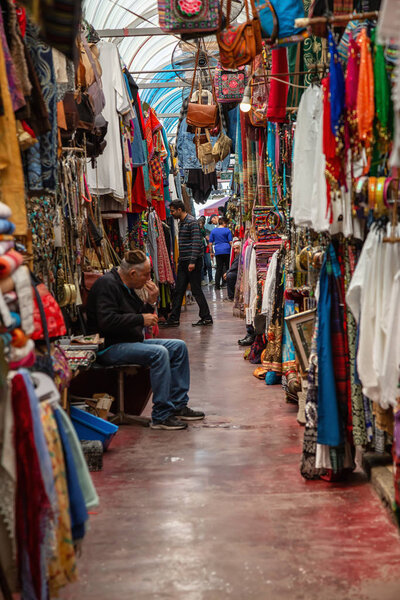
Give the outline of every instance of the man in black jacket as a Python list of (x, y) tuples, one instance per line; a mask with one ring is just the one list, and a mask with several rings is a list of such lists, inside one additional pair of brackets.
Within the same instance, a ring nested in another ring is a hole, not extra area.
[[(105, 339), (105, 350), (98, 354), (98, 360), (106, 365), (125, 364), (139, 364), (150, 367), (150, 375), (153, 394), (152, 429), (184, 429), (188, 426), (185, 421), (204, 419), (204, 413), (187, 407), (190, 376), (189, 356), (185, 342), (179, 340), (157, 339), (144, 339), (143, 328), (156, 325), (159, 320), (155, 312), (159, 291), (157, 287), (150, 279), (151, 267), (146, 255), (139, 250), (127, 252), (119, 267), (113, 269), (95, 282), (90, 292), (87, 305), (88, 327), (90, 332), (99, 332)], [(147, 302), (143, 302), (138, 294), (141, 289), (147, 297)]]
[(182, 304), (189, 282), (190, 284), (192, 293), (199, 307), (199, 315), (200, 319), (192, 324), (194, 326), (205, 326), (212, 325), (213, 322), (207, 301), (202, 290), (201, 284), (203, 264), (203, 242), (199, 226), (196, 219), (185, 211), (184, 203), (180, 200), (173, 200), (170, 204), (170, 211), (173, 218), (179, 221), (179, 256), (176, 286), (173, 299), (171, 312), (166, 322), (160, 323), (160, 327), (178, 327), (180, 323), (180, 316)]

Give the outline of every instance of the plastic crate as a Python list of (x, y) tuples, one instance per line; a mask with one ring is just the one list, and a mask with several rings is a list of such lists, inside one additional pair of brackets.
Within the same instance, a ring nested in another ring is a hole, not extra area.
[(70, 412), (70, 416), (78, 436), (79, 440), (97, 440), (101, 441), (105, 450), (107, 449), (111, 441), (117, 432), (119, 428), (115, 425), (98, 417), (78, 408), (71, 406)]

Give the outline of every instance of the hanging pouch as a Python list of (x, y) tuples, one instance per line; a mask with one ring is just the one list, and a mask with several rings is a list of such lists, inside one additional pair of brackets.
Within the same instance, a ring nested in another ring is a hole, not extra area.
[(217, 39), (220, 52), (220, 61), (222, 66), (227, 69), (235, 69), (252, 62), (256, 56), (262, 52), (262, 37), (261, 26), (255, 6), (254, 0), (250, 0), (252, 8), (252, 19), (250, 16), (248, 0), (245, 0), (245, 5), (247, 20), (244, 24), (230, 24), (231, 0), (228, 0), (227, 9), (227, 25), (225, 30), (217, 34)]
[(184, 34), (185, 39), (197, 38), (202, 34), (207, 34), (218, 31), (221, 25), (221, 12), (219, 0), (158, 0), (159, 24), (161, 29), (167, 33), (177, 33)]

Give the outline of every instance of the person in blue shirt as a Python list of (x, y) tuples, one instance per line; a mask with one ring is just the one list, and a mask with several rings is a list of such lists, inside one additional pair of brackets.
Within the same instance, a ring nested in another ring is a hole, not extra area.
[(232, 234), (228, 226), (228, 220), (224, 217), (220, 217), (218, 223), (218, 227), (217, 227), (211, 231), (209, 241), (210, 247), (210, 251), (212, 258), (215, 254), (216, 263), (215, 286), (217, 290), (221, 288), (221, 281), (224, 274), (229, 268), (230, 256), (232, 240), (233, 239)]

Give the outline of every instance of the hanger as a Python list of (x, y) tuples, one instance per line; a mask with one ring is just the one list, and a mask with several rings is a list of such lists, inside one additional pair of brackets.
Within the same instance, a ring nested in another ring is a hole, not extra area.
[(42, 372), (36, 371), (32, 373), (31, 372), (31, 376), (37, 398), (41, 402), (45, 401), (51, 403), (53, 407), (57, 407), (60, 401), (60, 394), (53, 380), (49, 376)]

